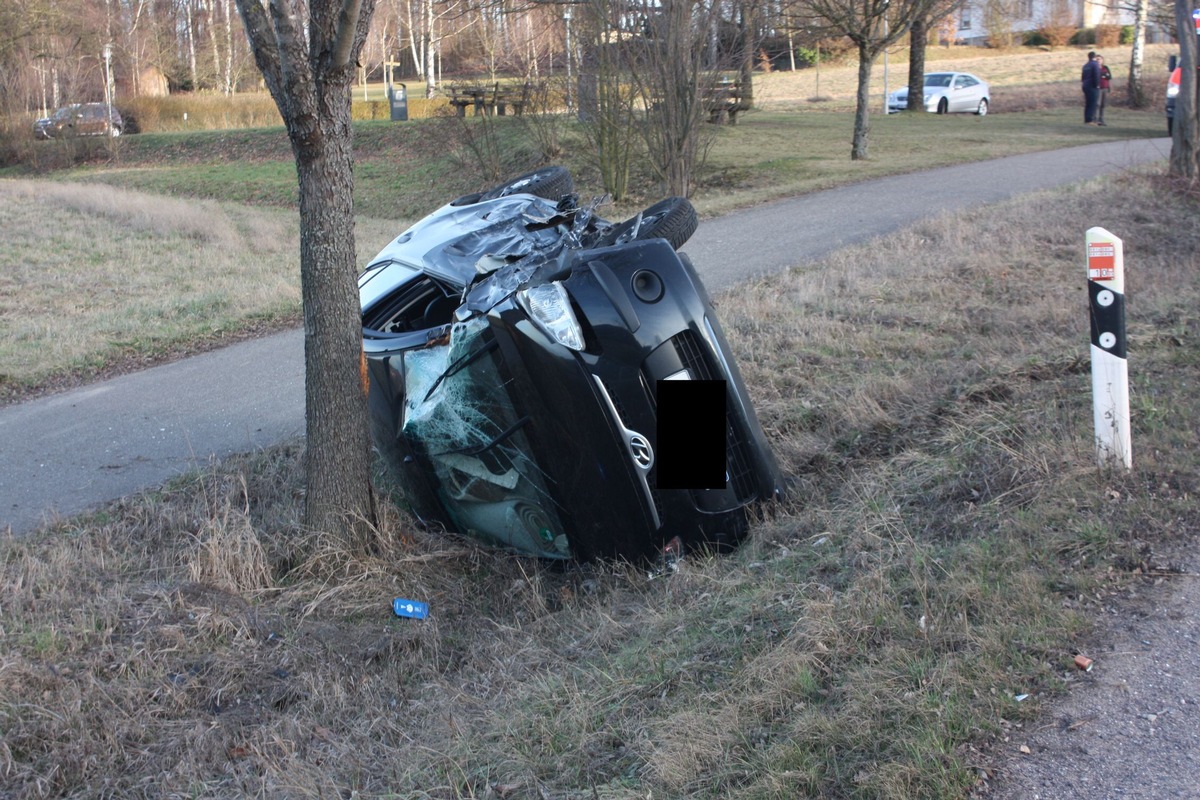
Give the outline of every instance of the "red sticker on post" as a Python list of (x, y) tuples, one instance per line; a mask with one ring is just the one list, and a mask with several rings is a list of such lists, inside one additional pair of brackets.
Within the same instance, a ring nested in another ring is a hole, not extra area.
[(1113, 242), (1093, 242), (1087, 244), (1088, 270), (1088, 280), (1103, 281), (1115, 280), (1115, 261), (1116, 249)]

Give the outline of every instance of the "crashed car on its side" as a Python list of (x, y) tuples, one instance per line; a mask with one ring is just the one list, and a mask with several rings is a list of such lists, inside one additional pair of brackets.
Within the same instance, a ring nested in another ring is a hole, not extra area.
[[(460, 198), (430, 214), (384, 248), (359, 277), (374, 442), (420, 519), (527, 554), (556, 559), (653, 558), (678, 537), (684, 547), (732, 547), (745, 535), (750, 504), (782, 496), (783, 483), (705, 290), (687, 257), (676, 252), (697, 226), (695, 211), (684, 198), (670, 198), (615, 226), (579, 205), (566, 169), (550, 166), (483, 193)], [(684, 442), (717, 443), (718, 475), (691, 483), (661, 469), (682, 438), (661, 433), (664, 422), (685, 426)]]

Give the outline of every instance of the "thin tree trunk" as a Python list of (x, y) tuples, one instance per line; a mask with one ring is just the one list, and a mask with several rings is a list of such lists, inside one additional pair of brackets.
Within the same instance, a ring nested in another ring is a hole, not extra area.
[(226, 55), (224, 81), (224, 94), (229, 97), (233, 92), (233, 71), (234, 43), (232, 31), (230, 0), (223, 0)]
[(908, 98), (907, 111), (923, 111), (925, 59), (929, 27), (929, 19), (924, 16), (919, 16), (913, 23), (910, 33), (910, 51), (908, 81)]
[(185, 27), (188, 50), (191, 85), (193, 91), (198, 88), (198, 80), (194, 25), (194, 5), (189, 2), (186, 7)]
[(213, 88), (219, 86), (221, 81), (221, 62), (217, 31), (215, 3), (210, 0), (207, 7), (207, 25), (213, 56)]
[(1200, 157), (1200, 125), (1198, 121), (1197, 40), (1194, 21), (1191, 16), (1191, 0), (1175, 0), (1175, 14), (1180, 50), (1181, 83), (1176, 102), (1173, 126), (1173, 138), (1169, 164), (1170, 174), (1194, 184), (1199, 177), (1198, 164)]
[(851, 160), (865, 160), (868, 156), (869, 112), (869, 92), (873, 57), (865, 44), (860, 44), (858, 48), (859, 63), (858, 68), (858, 85), (856, 99), (856, 111), (851, 156)]
[(1143, 108), (1147, 106), (1148, 102), (1142, 78), (1142, 70), (1144, 59), (1144, 51), (1149, 0), (1137, 0), (1134, 33), (1127, 86), (1128, 102), (1132, 108)]

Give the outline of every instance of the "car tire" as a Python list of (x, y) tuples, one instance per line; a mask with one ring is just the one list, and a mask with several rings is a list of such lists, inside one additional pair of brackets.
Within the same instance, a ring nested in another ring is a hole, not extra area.
[(988, 100), (984, 98), (979, 101), (979, 104), (976, 113), (979, 116), (986, 116), (988, 112), (989, 108)]
[(112, 126), (109, 131), (110, 137), (115, 138), (121, 136), (122, 130), (120, 126)]
[(948, 100), (943, 97), (938, 104), (936, 113), (940, 115), (948, 114)]
[(494, 199), (520, 193), (529, 194), (546, 199), (556, 201), (573, 191), (573, 181), (568, 169), (560, 166), (552, 166), (526, 173), (482, 193), (482, 200)]
[(670, 197), (652, 205), (633, 218), (614, 225), (598, 238), (597, 246), (604, 247), (635, 241), (661, 238), (667, 240), (676, 251), (682, 247), (698, 227), (698, 218), (695, 208), (685, 197)]
[(551, 166), (524, 174), (490, 189), (464, 195), (452, 201), (449, 205), (456, 207), (471, 205), (486, 200), (495, 199), (513, 194), (522, 193), (531, 194), (542, 198), (556, 201), (573, 191), (573, 180), (568, 170), (560, 166)]

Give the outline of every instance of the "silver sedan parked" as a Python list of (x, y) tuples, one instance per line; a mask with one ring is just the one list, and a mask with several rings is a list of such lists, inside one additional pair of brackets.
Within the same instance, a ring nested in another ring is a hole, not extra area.
[[(923, 99), (925, 110), (942, 114), (960, 112), (974, 113), (981, 116), (988, 114), (990, 99), (990, 88), (986, 82), (972, 74), (960, 72), (934, 72), (925, 74)], [(908, 105), (908, 88), (904, 87), (888, 95), (888, 113), (894, 113), (906, 109)]]

